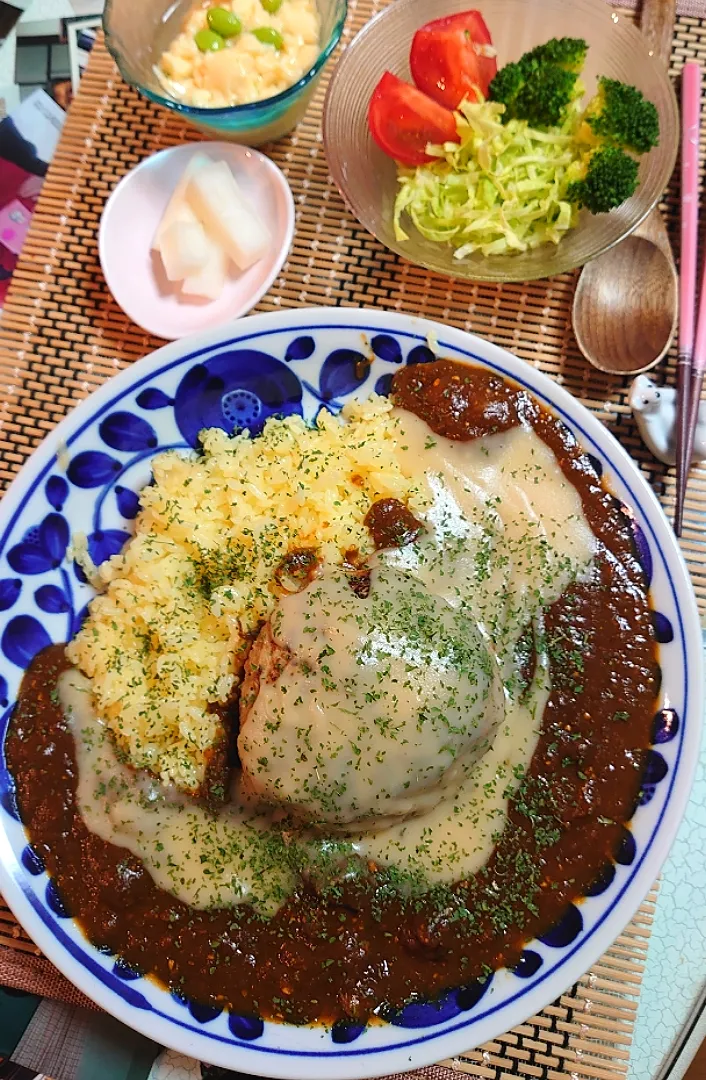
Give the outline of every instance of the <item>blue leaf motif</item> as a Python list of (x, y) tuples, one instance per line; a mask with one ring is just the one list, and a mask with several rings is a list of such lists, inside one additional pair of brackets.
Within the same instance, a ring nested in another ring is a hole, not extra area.
[(415, 1001), (400, 1008), (384, 1008), (380, 1013), (381, 1017), (389, 1023), (399, 1027), (416, 1029), (436, 1026), (458, 1015), (460, 1010), (456, 997), (456, 993), (452, 991), (433, 1001)]
[(625, 506), (623, 509), (633, 533), (633, 539), (637, 558), (643, 569), (647, 585), (651, 584), (653, 573), (653, 562), (650, 547), (643, 530), (634, 518), (631, 511)]
[(8, 689), (8, 685), (6, 679), (2, 676), (0, 676), (0, 707), (4, 708), (9, 704)]
[(52, 643), (49, 636), (39, 621), (30, 615), (20, 615), (10, 620), (3, 633), (0, 642), (0, 646), (5, 657), (11, 662), (22, 669), (26, 668), (37, 654)]
[(22, 862), (25, 867), (32, 875), (37, 876), (41, 874), (45, 871), (44, 863), (41, 857), (31, 845), (27, 845), (24, 849), (21, 856)]
[(603, 465), (600, 459), (594, 455), (586, 452), (586, 456), (597, 477), (601, 478), (604, 470)]
[(493, 978), (491, 974), (478, 979), (467, 985), (458, 989), (457, 994), (457, 1000), (459, 1008), (464, 1011), (470, 1011), (481, 1000), (489, 986)]
[(541, 955), (532, 950), (524, 950), (521, 955), (519, 960), (512, 970), (514, 974), (520, 978), (526, 979), (533, 977), (542, 965), (543, 961)]
[(142, 972), (129, 966), (119, 957), (115, 962), (113, 968), (113, 972), (116, 976), (125, 981), (133, 981), (142, 978), (143, 976)]
[(126, 411), (118, 411), (111, 414), (102, 421), (99, 427), (100, 436), (107, 445), (115, 450), (125, 452), (136, 452), (157, 447), (158, 441), (154, 430), (150, 424), (143, 418)]
[(652, 618), (656, 641), (661, 644), (670, 644), (674, 639), (674, 631), (671, 621), (662, 612), (652, 612)]
[(600, 895), (606, 891), (612, 883), (615, 877), (615, 863), (607, 863), (591, 884), (584, 889), (585, 895), (591, 897)]
[(493, 975), (479, 979), (446, 994), (435, 1000), (415, 1002), (398, 1009), (387, 1007), (381, 1012), (382, 1018), (395, 1025), (406, 1028), (424, 1028), (438, 1025), (456, 1016), (463, 1011), (470, 1011), (481, 999), (490, 985)]
[(53, 562), (50, 556), (38, 544), (25, 541), (12, 547), (7, 554), (7, 559), (10, 566), (17, 573), (28, 575), (41, 574), (53, 568)]
[(0, 580), (0, 611), (4, 611), (9, 609), (14, 605), (20, 594), (22, 586), (21, 580), (16, 578), (8, 578)]
[(680, 722), (677, 712), (672, 707), (667, 707), (656, 713), (653, 722), (652, 735), (651, 742), (659, 744), (668, 742), (675, 738), (679, 730)]
[(88, 536), (87, 543), (89, 554), (95, 566), (98, 566), (113, 555), (119, 553), (131, 535), (123, 530), (110, 529), (97, 531)]
[(10, 777), (8, 789), (0, 794), (0, 804), (7, 813), (17, 821), (22, 821), (17, 802), (16, 792), (14, 786), (14, 782)]
[(222, 1013), (222, 1007), (218, 1006), (213, 1006), (191, 1001), (188, 1004), (189, 1011), (196, 1021), (201, 1024), (205, 1024), (210, 1022)]
[(631, 831), (624, 827), (622, 837), (619, 843), (615, 856), (616, 862), (622, 865), (627, 866), (631, 865), (636, 856), (637, 850), (635, 839)]
[(89, 605), (87, 604), (74, 615), (72, 626), (72, 636), (75, 636), (81, 628), (89, 612)]
[(246, 1040), (253, 1040), (261, 1037), (264, 1031), (264, 1024), (262, 1019), (255, 1016), (234, 1014), (230, 1013), (228, 1020), (228, 1025), (232, 1034), (238, 1038)]
[(47, 481), (45, 487), (45, 494), (48, 501), (53, 508), (57, 511), (61, 511), (68, 495), (69, 487), (65, 479), (56, 475), (52, 475)]
[(649, 785), (659, 783), (667, 774), (668, 770), (668, 766), (663, 756), (658, 751), (650, 749), (648, 753), (647, 761), (643, 777), (643, 783)]
[(125, 519), (135, 519), (139, 510), (139, 496), (132, 491), (119, 485), (115, 486), (115, 493), (119, 512)]
[(63, 590), (55, 585), (47, 584), (39, 588), (35, 591), (34, 598), (39, 608), (46, 613), (53, 614), (64, 613), (69, 610), (70, 605)]
[(583, 930), (583, 918), (578, 908), (573, 904), (569, 904), (559, 921), (538, 939), (552, 948), (563, 948), (574, 941)]
[(432, 350), (427, 345), (418, 345), (411, 349), (407, 357), (407, 365), (413, 365), (423, 363), (427, 363), (435, 361), (436, 357)]
[(167, 407), (172, 404), (172, 399), (161, 390), (156, 388), (147, 388), (139, 393), (135, 401), (140, 407), (146, 410), (155, 410)]
[(367, 1029), (364, 1023), (355, 1023), (344, 1021), (337, 1021), (333, 1026), (331, 1030), (331, 1035), (332, 1041), (336, 1044), (348, 1044), (356, 1040)]
[(58, 566), (64, 558), (70, 535), (68, 523), (62, 515), (55, 513), (47, 515), (39, 527), (39, 541), (43, 549), (51, 559), (54, 567)]
[(312, 355), (315, 349), (315, 344), (314, 339), (310, 336), (303, 336), (297, 338), (291, 342), (286, 351), (285, 356), (285, 360), (289, 362), (306, 359)]
[(390, 396), (393, 375), (389, 373), (383, 375), (378, 378), (375, 384), (375, 393), (376, 393), (382, 396)]
[(392, 336), (385, 334), (378, 334), (371, 339), (371, 349), (376, 356), (386, 361), (400, 364), (403, 358), (400, 346), (397, 340)]
[(115, 474), (121, 470), (121, 466), (118, 461), (106, 454), (96, 451), (82, 451), (70, 462), (67, 472), (70, 481), (79, 488), (92, 488), (102, 486), (112, 480)]
[(330, 354), (323, 363), (320, 374), (320, 391), (323, 399), (328, 400), (350, 393), (362, 385), (367, 379), (370, 369), (370, 362), (362, 353), (349, 349), (337, 349)]
[(48, 907), (60, 918), (69, 918), (70, 914), (68, 909), (62, 898), (56, 885), (52, 879), (46, 885), (45, 896)]

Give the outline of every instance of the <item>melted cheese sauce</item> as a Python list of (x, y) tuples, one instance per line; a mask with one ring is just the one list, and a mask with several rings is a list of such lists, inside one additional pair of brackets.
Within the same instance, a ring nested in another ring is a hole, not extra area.
[[(425, 511), (414, 510), (427, 529), (416, 545), (376, 555), (371, 581), (372, 599), (398, 592), (393, 611), (421, 589), (438, 627), (436, 645), (429, 639), (425, 650), (399, 627), (392, 650), (390, 626), (374, 645), (374, 626), (336, 615), (354, 602), (341, 603), (342, 579), (327, 577), (325, 602), (312, 603), (319, 582), (282, 602), (272, 630), (301, 662), (291, 683), (282, 678), (266, 686), (258, 732), (269, 743), (251, 747), (253, 756), (274, 759), (268, 798), (284, 794), (274, 812), (258, 812), (234, 783), (233, 801), (215, 815), (122, 766), (90, 708), (90, 683), (73, 671), (62, 677), (60, 691), (76, 739), (79, 768), (79, 801), (88, 828), (141, 858), (159, 885), (197, 908), (249, 901), (265, 911), (275, 911), (295, 885), (298, 862), (289, 855), (295, 848), (316, 860), (356, 857), (398, 867), (413, 880), (453, 882), (473, 873), (487, 860), (506, 821), (508, 800), (533, 756), (550, 687), (542, 640), (542, 611), (562, 595), (572, 580), (589, 573), (595, 544), (576, 490), (567, 482), (553, 453), (531, 430), (522, 428), (464, 443), (433, 437), (426, 423), (398, 409), (404, 465), (425, 476)], [(283, 809), (297, 802), (311, 767), (299, 759), (307, 750), (301, 724), (316, 723), (315, 766), (328, 785), (351, 782), (352, 792), (331, 819), (358, 831), (347, 839), (327, 838), (303, 831), (295, 838), (277, 825)], [(375, 703), (364, 700), (380, 668), (356, 661), (379, 652), (385, 665), (412, 666), (415, 681), (399, 711), (406, 741), (386, 739), (376, 722)], [(347, 637), (348, 645), (339, 651), (352, 662), (337, 677), (349, 680), (350, 717), (322, 681), (321, 651)], [(449, 746), (449, 724), (416, 725), (419, 696), (439, 697), (456, 731)], [(465, 627), (477, 660), (470, 673), (449, 661), (454, 650), (442, 644)], [(537, 657), (530, 686), (523, 681), (518, 649), (530, 627)], [(454, 723), (451, 696), (472, 705), (465, 724)], [(306, 616), (318, 612), (313, 634), (305, 635)], [(383, 816), (377, 816), (380, 792), (385, 792)], [(310, 704), (292, 705), (308, 692)]]
[(425, 422), (405, 410), (393, 410), (403, 437), (400, 452), (403, 468), (423, 467), (428, 510), (417, 515), (427, 526), (426, 538), (414, 545), (378, 556), (387, 564), (406, 569), (457, 606), (469, 601), (482, 629), (511, 676), (512, 648), (530, 621), (562, 595), (572, 580), (588, 572), (595, 549), (595, 540), (584, 514), (578, 491), (566, 480), (552, 450), (529, 428), (515, 427), (504, 433), (464, 442), (433, 436)]
[(413, 575), (380, 565), (370, 575), (368, 596), (356, 595), (345, 572), (329, 571), (300, 592), (282, 599), (272, 621), (273, 650), (288, 660), (275, 679), (261, 676), (260, 689), (238, 738), (240, 760), (250, 789), (261, 801), (282, 806), (322, 826), (379, 827), (380, 820), (411, 815), (436, 805), (447, 788), (456, 788), (476, 760), (488, 750), (505, 710), (499, 668), (470, 611), (453, 605)]
[(249, 812), (239, 799), (236, 787), (232, 792), (232, 801), (215, 814), (175, 789), (127, 766), (120, 759), (108, 729), (97, 717), (92, 705), (91, 681), (75, 668), (59, 676), (59, 696), (74, 735), (78, 767), (77, 803), (87, 828), (105, 840), (125, 848), (142, 861), (159, 886), (195, 908), (224, 907), (246, 901), (273, 912), (292, 890), (296, 879), (281, 858), (281, 845), (267, 843), (270, 817)]

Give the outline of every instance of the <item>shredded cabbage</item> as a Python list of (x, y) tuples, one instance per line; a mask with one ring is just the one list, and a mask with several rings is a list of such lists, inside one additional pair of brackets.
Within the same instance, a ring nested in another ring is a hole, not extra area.
[(580, 155), (568, 123), (560, 130), (544, 132), (530, 128), (525, 121), (512, 120), (505, 124), (500, 121), (505, 107), (495, 102), (472, 103), (464, 101), (456, 114), (459, 142), (427, 147), (427, 152), (439, 160), (412, 169), (400, 167), (400, 187), (394, 206), (394, 232), (400, 242), (410, 238), (400, 222), (405, 214), (426, 239), (452, 244), (456, 260), (480, 250), (484, 256), (526, 251), (548, 243), (558, 244), (567, 231), (575, 225), (578, 211), (562, 197), (568, 183), (567, 171)]

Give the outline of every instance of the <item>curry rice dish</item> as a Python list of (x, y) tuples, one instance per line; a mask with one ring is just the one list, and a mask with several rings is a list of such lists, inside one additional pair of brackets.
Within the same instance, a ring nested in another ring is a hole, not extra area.
[(611, 866), (639, 796), (660, 679), (646, 581), (634, 551), (629, 521), (567, 428), (523, 389), (480, 368), (439, 360), (399, 371), (390, 401), (374, 397), (309, 426), (297, 417), (269, 421), (259, 438), (205, 431), (200, 455), (162, 454), (154, 461), (154, 484), (144, 489), (134, 537), (121, 554), (91, 573), (100, 590), (76, 639), (38, 655), (25, 677), (6, 746), (24, 823), (68, 909), (92, 941), (191, 1000), (291, 1023), (364, 1021), (516, 964), (527, 941), (547, 930)]

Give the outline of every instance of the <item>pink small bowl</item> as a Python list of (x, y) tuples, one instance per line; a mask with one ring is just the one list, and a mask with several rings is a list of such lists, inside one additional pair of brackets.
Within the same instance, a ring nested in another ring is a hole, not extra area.
[[(293, 197), (283, 173), (270, 159), (258, 151), (227, 142), (197, 142), (161, 151), (143, 161), (120, 181), (110, 196), (103, 211), (99, 234), (99, 255), (104, 276), (115, 301), (135, 323), (153, 335), (171, 340), (210, 329), (246, 314), (269, 289), (285, 262), (292, 242), (295, 216)], [(231, 271), (221, 296), (214, 302), (180, 297), (176, 285), (167, 281), (158, 254), (151, 249), (154, 234), (178, 181), (190, 158), (198, 151), (213, 159), (227, 162), (243, 191), (255, 210), (261, 214), (272, 235), (272, 248), (265, 257), (245, 272)]]

